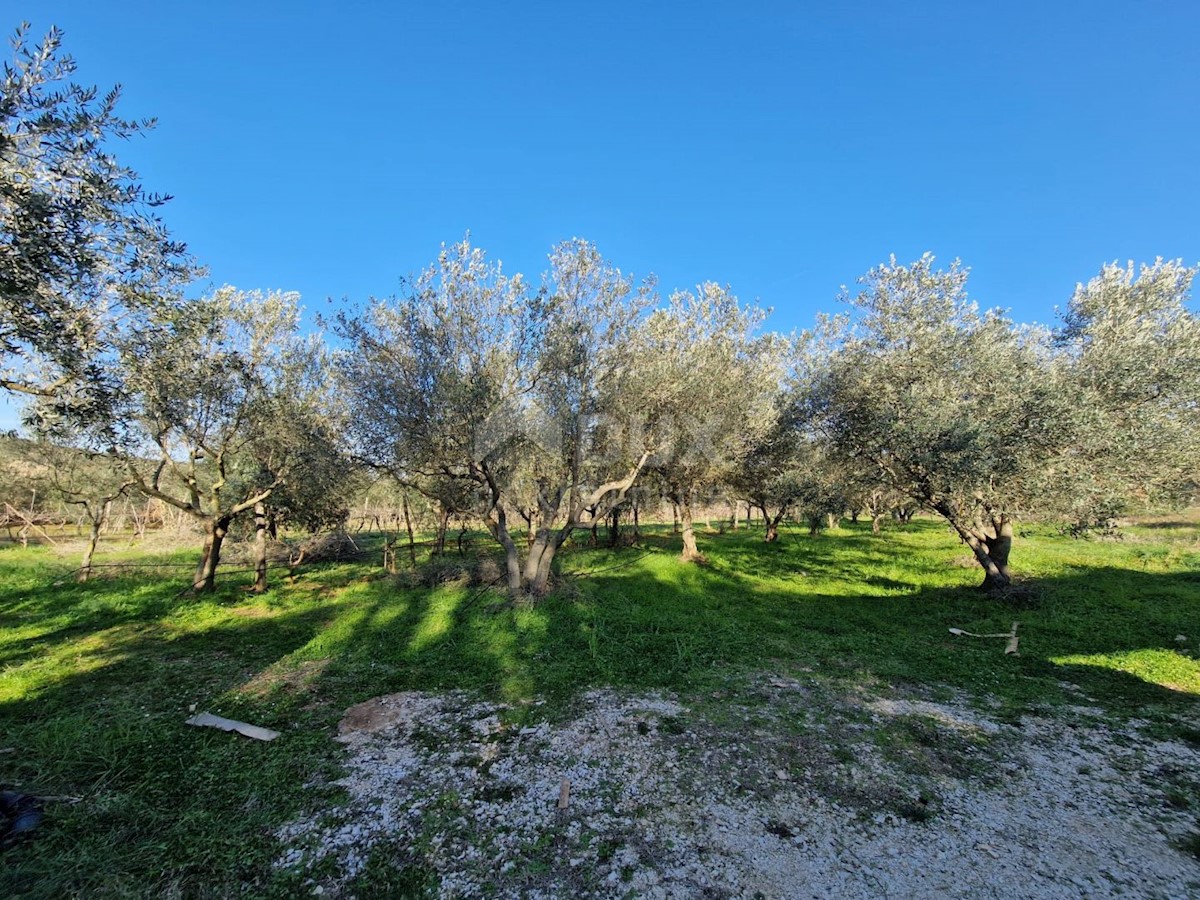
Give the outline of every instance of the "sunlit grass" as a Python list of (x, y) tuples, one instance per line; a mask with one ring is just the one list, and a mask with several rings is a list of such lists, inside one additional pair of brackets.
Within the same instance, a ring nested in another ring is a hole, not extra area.
[(1093, 666), (1100, 669), (1127, 674), (1147, 683), (1182, 692), (1200, 695), (1200, 669), (1195, 658), (1173, 650), (1147, 648), (1116, 653), (1081, 655), (1068, 655), (1052, 658), (1052, 662), (1061, 665)]
[[(960, 544), (937, 522), (923, 521), (875, 537), (862, 525), (813, 536), (793, 527), (771, 546), (755, 531), (699, 535), (708, 566), (683, 565), (670, 529), (656, 529), (634, 548), (565, 548), (556, 593), (536, 604), (520, 603), (463, 580), (423, 588), (419, 579), (387, 576), (371, 561), (303, 567), (292, 579), (277, 571), (265, 595), (246, 594), (247, 574), (227, 573), (216, 596), (186, 595), (187, 568), (103, 576), (81, 586), (68, 577), (75, 560), (67, 548), (0, 548), (0, 746), (18, 750), (0, 757), (4, 781), (36, 793), (85, 798), (81, 804), (54, 809), (38, 839), (6, 855), (0, 895), (194, 894), (292, 891), (271, 869), (273, 828), (314, 800), (313, 775), (336, 762), (338, 749), (328, 738), (346, 705), (400, 690), (467, 689), (510, 702), (545, 698), (544, 706), (519, 705), (514, 714), (557, 715), (582, 691), (601, 685), (691, 693), (713, 690), (733, 671), (803, 667), (878, 690), (897, 684), (958, 693), (1015, 708), (1076, 702), (1080, 690), (1113, 716), (1149, 715), (1166, 724), (1200, 695), (1200, 532), (1192, 525), (1134, 529), (1124, 541), (1078, 541), (1035, 527), (1019, 539), (1013, 559), (1028, 588), (1017, 607), (975, 592), (979, 576)], [(269, 745), (183, 725), (193, 706), (281, 730), (283, 737)], [(950, 626), (978, 632), (1005, 631), (1019, 620), (1022, 656), (1003, 657), (1001, 642), (952, 637)], [(152, 552), (121, 546), (121, 558), (134, 563), (187, 562), (188, 551)]]

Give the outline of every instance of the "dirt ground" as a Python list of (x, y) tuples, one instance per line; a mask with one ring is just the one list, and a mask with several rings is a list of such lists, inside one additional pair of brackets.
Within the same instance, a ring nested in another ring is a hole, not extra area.
[(1195, 807), (1200, 801), (1200, 745), (1156, 738), (1150, 722), (1113, 723), (1081, 697), (1079, 706), (1021, 717), (905, 693), (880, 685), (838, 686), (803, 672), (787, 677), (761, 674), (732, 681), (727, 690), (690, 698), (593, 690), (564, 720), (520, 726), (538, 716), (461, 693), (403, 693), (372, 699), (347, 710), (338, 737), (346, 746), (348, 804), (292, 823), (279, 834), (287, 849), (277, 864), (306, 871), (314, 895), (356, 897), (364, 872), (379, 864), (436, 876), (441, 897), (562, 897), (1163, 897), (1200, 896)]

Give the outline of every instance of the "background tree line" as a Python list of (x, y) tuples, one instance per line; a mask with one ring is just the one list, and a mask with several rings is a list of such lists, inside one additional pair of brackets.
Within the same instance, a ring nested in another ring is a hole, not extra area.
[(932, 257), (876, 266), (811, 331), (787, 336), (764, 329), (766, 313), (715, 282), (661, 297), (652, 278), (638, 282), (583, 239), (552, 247), (545, 272), (535, 278), (507, 272), (467, 239), (449, 246), (399, 294), (338, 315), (324, 330), (302, 322), (298, 296), (221, 287), (197, 298), (187, 291), (202, 271), (157, 216), (165, 197), (146, 193), (113, 154), (113, 143), (153, 125), (117, 117), (118, 93), (75, 86), (56, 31), (34, 46), (19, 29), (0, 93), (0, 388), (29, 398), (26, 423), (41, 443), (39, 464), (61, 501), (87, 511), (94, 545), (106, 511), (120, 497), (150, 498), (194, 522), (203, 540), (192, 587), (212, 590), (225, 538), (237, 524), (251, 522), (260, 548), (278, 527), (320, 528), (344, 521), (364, 479), (391, 483), (412, 538), (413, 508), (428, 511), (441, 544), (451, 521), (483, 522), (504, 555), (504, 582), (515, 595), (548, 591), (555, 555), (575, 533), (618, 524), (665, 498), (677, 515), (685, 559), (703, 560), (693, 533), (697, 507), (745, 502), (760, 512), (768, 542), (789, 515), (816, 529), (848, 512), (905, 518), (918, 509), (941, 517), (972, 550), (989, 589), (1007, 586), (1016, 520), (1055, 517), (1077, 530), (1103, 525), (1127, 509), (1186, 501), (1200, 484), (1200, 323), (1188, 303), (1196, 269), (1175, 261), (1106, 266), (1075, 290), (1054, 327), (1018, 323), (971, 300), (964, 266), (937, 267)]

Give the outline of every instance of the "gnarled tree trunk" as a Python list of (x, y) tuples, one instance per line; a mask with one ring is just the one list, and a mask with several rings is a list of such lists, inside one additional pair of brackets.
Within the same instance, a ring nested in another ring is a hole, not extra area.
[(619, 522), (621, 511), (620, 506), (613, 508), (610, 514), (608, 532), (608, 545), (611, 547), (616, 547), (620, 541), (619, 530)]
[(680, 515), (682, 535), (682, 546), (681, 559), (688, 561), (699, 561), (705, 559), (698, 550), (695, 538), (691, 497), (685, 496), (679, 499), (677, 506)]
[(445, 553), (445, 542), (450, 516), (449, 511), (443, 507), (440, 511), (432, 554), (439, 557)]
[(526, 582), (529, 592), (535, 596), (543, 596), (548, 590), (553, 561), (557, 552), (565, 541), (569, 533), (567, 529), (563, 528), (556, 533), (548, 534), (541, 551), (535, 558), (532, 552), (526, 563)]
[(764, 538), (765, 542), (773, 543), (778, 541), (780, 523), (786, 514), (788, 507), (786, 506), (781, 507), (777, 514), (773, 517), (767, 515), (765, 505), (764, 508), (764, 517), (766, 521), (766, 529)]
[(499, 525), (495, 530), (497, 538), (500, 542), (505, 552), (506, 580), (510, 594), (516, 596), (522, 589), (522, 575), (518, 548), (508, 532), (503, 513), (501, 511)]
[(1001, 590), (1011, 586), (1012, 576), (1009, 563), (1013, 539), (1013, 523), (1007, 514), (992, 515), (989, 522), (964, 522), (948, 504), (939, 504), (934, 507), (936, 511), (943, 515), (970, 549), (984, 572), (984, 579), (979, 588), (990, 591)]
[[(576, 528), (590, 528), (600, 515), (606, 516), (610, 502), (614, 505), (621, 503), (651, 454), (647, 450), (625, 478), (601, 484), (586, 498), (581, 495), (577, 486), (542, 486), (539, 491), (536, 533), (522, 565), (520, 555), (508, 529), (508, 512), (505, 507), (502, 492), (490, 470), (482, 466), (475, 470), (475, 477), (491, 492), (491, 503), (487, 521), (490, 529), (505, 551), (509, 591), (515, 597), (529, 595), (540, 597), (548, 591), (553, 561), (557, 552)], [(565, 501), (565, 518), (559, 518)]]
[(193, 582), (193, 591), (197, 593), (207, 593), (215, 590), (215, 573), (219, 563), (222, 544), (227, 534), (231, 519), (228, 515), (208, 520), (208, 530)]

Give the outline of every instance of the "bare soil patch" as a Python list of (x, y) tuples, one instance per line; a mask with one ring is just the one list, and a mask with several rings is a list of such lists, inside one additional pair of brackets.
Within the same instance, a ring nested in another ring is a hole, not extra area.
[(531, 723), (519, 711), (463, 693), (400, 693), (350, 707), (337, 736), (346, 746), (346, 805), (293, 822), (278, 834), (287, 847), (277, 864), (310, 872), (308, 884), (326, 896), (356, 896), (370, 867), (381, 864), (436, 875), (440, 896), (559, 897), (914, 897), (1181, 897), (1200, 893), (1200, 860), (1185, 848), (1195, 825), (1200, 746), (1152, 738), (1145, 723), (1111, 724), (1089, 706), (1001, 721), (968, 706), (883, 688), (837, 685), (808, 674), (747, 676), (714, 695), (687, 698), (597, 690), (583, 696), (565, 720)]
[(274, 665), (255, 675), (238, 689), (240, 693), (251, 697), (264, 698), (277, 691), (292, 693), (305, 693), (324, 672), (331, 660), (326, 658), (315, 660), (306, 660), (297, 665), (281, 664)]

